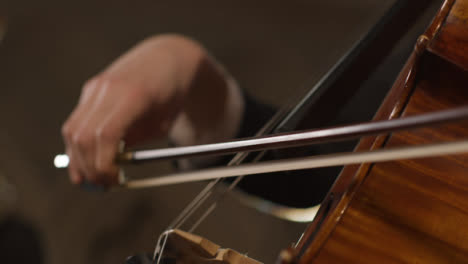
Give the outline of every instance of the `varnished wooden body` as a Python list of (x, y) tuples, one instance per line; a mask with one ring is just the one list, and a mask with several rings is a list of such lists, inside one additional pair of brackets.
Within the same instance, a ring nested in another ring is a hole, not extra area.
[[(323, 204), (318, 215), (296, 247), (289, 251), (290, 261), (301, 263), (468, 263), (468, 154), (432, 158), (350, 166), (345, 167)], [(424, 35), (419, 39), (414, 51), (376, 116), (376, 120), (388, 119), (445, 109), (468, 104), (468, 8), (468, 0), (445, 1), (439, 13)], [(468, 137), (468, 121), (452, 124), (363, 139), (358, 146), (357, 150), (365, 150), (461, 139)]]

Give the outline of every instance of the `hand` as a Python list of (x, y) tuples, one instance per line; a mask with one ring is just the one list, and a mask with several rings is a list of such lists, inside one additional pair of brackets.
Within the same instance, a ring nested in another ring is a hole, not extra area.
[(123, 140), (130, 146), (151, 138), (162, 138), (170, 132), (172, 140), (184, 145), (214, 141), (234, 136), (242, 114), (243, 104), (241, 95), (234, 81), (208, 54), (199, 44), (189, 39), (175, 35), (164, 35), (145, 40), (118, 59), (105, 70), (84, 84), (78, 104), (62, 128), (67, 154), (70, 158), (69, 171), (71, 182), (78, 184), (85, 180), (97, 184), (107, 186), (117, 183), (118, 166), (114, 162), (120, 141)]

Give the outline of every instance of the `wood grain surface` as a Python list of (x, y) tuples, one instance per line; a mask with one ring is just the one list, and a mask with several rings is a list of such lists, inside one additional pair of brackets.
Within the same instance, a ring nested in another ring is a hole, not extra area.
[[(293, 254), (297, 254), (299, 263), (468, 263), (468, 155), (453, 155), (434, 158), (430, 158), (345, 167), (325, 201), (329, 208), (322, 208), (322, 213), (307, 231)], [(455, 1), (446, 1), (430, 27), (419, 40), (412, 55), (374, 119), (389, 119), (457, 107), (468, 103), (468, 71), (468, 61), (454, 53), (459, 52), (468, 57), (468, 53), (462, 51), (468, 47), (468, 43), (460, 49), (461, 42), (446, 39), (448, 48), (442, 48), (436, 52), (432, 47), (439, 47), (437, 43), (448, 25), (453, 27), (452, 18), (464, 13), (463, 8), (468, 6), (467, 1)], [(460, 139), (468, 135), (468, 121), (397, 133), (387, 136), (367, 138), (361, 141), (357, 148), (361, 150), (421, 144)], [(425, 51), (427, 46), (431, 47), (429, 52)], [(468, 34), (460, 34), (467, 39)], [(452, 61), (451, 56), (458, 59)], [(459, 27), (465, 26), (459, 23)], [(450, 46), (453, 42), (455, 47)]]

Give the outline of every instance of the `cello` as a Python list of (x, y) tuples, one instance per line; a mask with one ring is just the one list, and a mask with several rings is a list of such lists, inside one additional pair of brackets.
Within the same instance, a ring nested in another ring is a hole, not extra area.
[[(322, 204), (318, 214), (297, 245), (283, 252), (280, 257), (284, 263), (468, 263), (468, 154), (414, 160), (407, 160), (346, 166), (343, 170)], [(410, 57), (373, 120), (387, 120), (466, 105), (468, 101), (468, 33), (467, 29), (468, 13), (468, 0), (446, 0), (426, 32), (420, 36)], [(454, 124), (443, 125), (387, 135), (366, 138), (360, 141), (355, 150), (373, 150), (395, 146), (419, 144), (443, 140), (452, 140), (467, 135), (468, 122), (459, 122)]]

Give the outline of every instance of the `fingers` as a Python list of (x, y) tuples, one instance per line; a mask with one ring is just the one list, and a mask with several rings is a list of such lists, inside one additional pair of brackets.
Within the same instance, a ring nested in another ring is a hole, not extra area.
[(78, 105), (64, 125), (62, 131), (66, 146), (66, 150), (70, 160), (69, 169), (70, 180), (74, 183), (78, 184), (87, 181), (96, 184), (107, 186), (116, 182), (117, 174), (117, 169), (112, 158), (116, 156), (117, 147), (113, 148), (112, 153), (106, 153), (107, 157), (105, 166), (100, 163), (99, 167), (96, 161), (102, 159), (98, 156), (101, 155), (99, 144), (113, 145), (117, 146), (122, 131), (118, 131), (112, 132), (116, 135), (106, 133), (105, 136), (102, 132), (102, 120), (106, 119), (114, 106), (114, 100), (119, 94), (113, 94), (109, 92), (110, 82), (98, 79), (88, 82), (84, 87)]
[(70, 161), (69, 170), (70, 178), (73, 183), (81, 183), (85, 181), (100, 185), (107, 186), (118, 183), (118, 167), (115, 163), (120, 141), (125, 137), (129, 128), (147, 112), (151, 105), (149, 98), (145, 91), (137, 86), (132, 87), (125, 83), (106, 80), (99, 80), (93, 84), (93, 88), (84, 88), (82, 93), (89, 93), (82, 96), (77, 107), (63, 127), (62, 131)]

